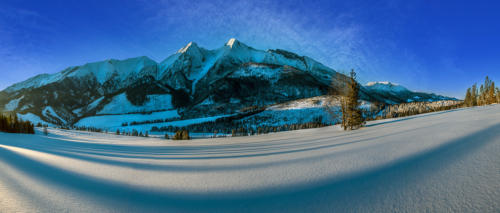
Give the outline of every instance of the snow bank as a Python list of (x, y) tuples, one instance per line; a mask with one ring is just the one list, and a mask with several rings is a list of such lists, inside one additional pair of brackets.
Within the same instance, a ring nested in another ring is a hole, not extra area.
[(0, 133), (0, 193), (2, 197), (0, 211), (4, 212), (9, 210), (50, 212), (56, 210), (92, 212), (194, 212), (199, 211), (220, 212), (417, 212), (423, 209), (432, 212), (496, 212), (500, 207), (500, 139), (500, 105), (495, 105), (431, 113), (402, 118), (369, 122), (366, 127), (356, 131), (340, 131), (334, 127), (294, 131), (247, 137), (204, 139), (189, 141), (175, 141), (152, 138), (128, 137), (105, 134), (49, 129), (49, 136)]

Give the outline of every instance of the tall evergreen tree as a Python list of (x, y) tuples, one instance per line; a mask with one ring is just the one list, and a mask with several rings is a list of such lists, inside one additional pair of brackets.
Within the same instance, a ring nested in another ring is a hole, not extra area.
[(477, 83), (473, 84), (471, 93), (471, 97), (472, 101), (471, 99), (472, 103), (471, 101), (472, 106), (477, 106), (478, 104), (477, 105), (478, 100), (476, 99), (478, 99), (477, 90), (477, 84), (475, 84)]
[(464, 103), (464, 105), (470, 107), (472, 105), (471, 94), (471, 88), (468, 88), (466, 92)]
[(479, 98), (478, 105), (484, 105), (485, 95), (484, 89), (484, 85), (481, 85), (479, 91)]
[(495, 86), (495, 83), (493, 82), (492, 81), (488, 90), (489, 96), (488, 94), (489, 98), (489, 104), (492, 104), (496, 102)]
[(360, 85), (356, 81), (356, 74), (353, 69), (348, 76), (340, 73), (335, 73), (332, 77), (332, 81), (329, 94), (330, 100), (329, 102), (340, 104), (340, 113), (341, 117), (339, 119), (339, 114), (337, 111), (331, 110), (331, 107), (327, 103), (327, 110), (332, 116), (332, 120), (341, 119), (341, 125), (344, 130), (350, 129), (351, 130), (358, 128), (362, 125), (363, 119), (361, 111), (359, 107), (360, 104), (359, 99), (359, 95)]
[(496, 102), (499, 103), (500, 103), (500, 89), (498, 88), (496, 88), (496, 98), (497, 98)]
[(359, 91), (360, 87), (356, 80), (356, 73), (352, 69), (349, 77), (350, 77), (348, 85), (348, 93), (346, 97), (347, 104), (346, 105), (346, 112), (347, 116), (346, 118), (347, 124), (346, 126), (351, 130), (355, 129), (360, 127), (363, 121), (362, 115), (361, 111), (359, 107), (360, 103), (359, 98)]

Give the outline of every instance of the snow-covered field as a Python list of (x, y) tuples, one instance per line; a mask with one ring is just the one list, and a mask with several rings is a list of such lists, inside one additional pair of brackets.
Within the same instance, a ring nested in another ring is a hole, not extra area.
[(247, 137), (204, 139), (188, 141), (173, 141), (154, 138), (142, 138), (50, 129), (50, 136), (0, 133), (0, 212), (157, 212), (193, 212), (198, 211), (221, 212), (500, 212), (500, 104), (482, 107), (461, 109), (388, 120), (370, 122), (361, 130), (345, 132), (332, 127), (294, 131)]

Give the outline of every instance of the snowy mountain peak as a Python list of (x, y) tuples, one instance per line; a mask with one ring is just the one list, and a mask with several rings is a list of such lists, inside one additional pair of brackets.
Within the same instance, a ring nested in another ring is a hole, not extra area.
[(188, 49), (190, 49), (192, 47), (196, 47), (196, 48), (198, 47), (196, 43), (194, 42), (189, 42), (186, 46), (178, 50), (177, 53), (184, 53), (188, 51)]
[(152, 70), (152, 67), (156, 67), (156, 62), (145, 56), (130, 58), (122, 60), (113, 59), (109, 59), (102, 61), (87, 63), (83, 65), (69, 67), (57, 73), (51, 74), (41, 74), (22, 82), (13, 85), (4, 90), (6, 92), (11, 93), (28, 88), (37, 88), (69, 78), (94, 77), (100, 85), (109, 80), (115, 80), (122, 81), (131, 76), (140, 77), (140, 73), (143, 71), (150, 73), (148, 71)]
[(368, 86), (373, 86), (377, 84), (386, 85), (390, 85), (399, 86), (399, 84), (393, 83), (386, 81), (381, 81), (377, 82), (370, 82), (365, 85)]
[(389, 81), (385, 81), (383, 82), (370, 82), (366, 84), (366, 88), (373, 90), (389, 91), (398, 92), (405, 91), (409, 91), (408, 89), (395, 83), (387, 82)]
[(233, 38), (229, 39), (229, 40), (226, 44), (226, 46), (229, 46), (231, 48), (235, 45), (239, 44), (240, 42), (234, 38)]

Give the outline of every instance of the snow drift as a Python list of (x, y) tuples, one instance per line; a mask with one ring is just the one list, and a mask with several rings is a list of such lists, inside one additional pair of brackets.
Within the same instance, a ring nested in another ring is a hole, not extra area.
[(50, 136), (34, 135), (0, 134), (0, 212), (25, 211), (140, 212), (171, 211), (194, 212), (200, 211), (219, 212), (415, 212), (421, 211), (440, 212), (499, 212), (500, 202), (500, 104), (432, 113), (396, 119), (374, 121), (358, 131), (344, 132), (331, 127), (295, 131), (248, 137), (207, 139), (188, 141), (174, 141), (151, 138), (126, 137), (113, 135), (50, 129)]

